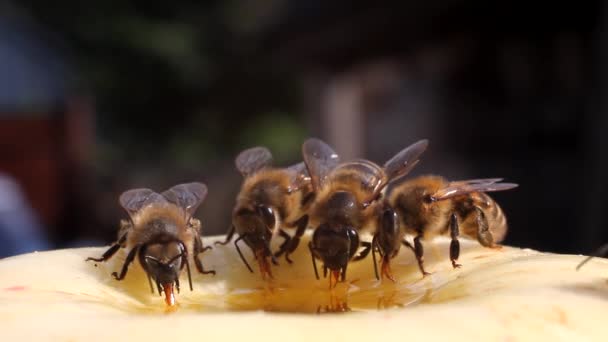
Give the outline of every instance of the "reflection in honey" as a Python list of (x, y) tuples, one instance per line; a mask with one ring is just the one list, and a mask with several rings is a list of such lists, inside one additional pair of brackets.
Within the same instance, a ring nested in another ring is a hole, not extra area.
[(264, 288), (248, 291), (238, 291), (226, 295), (222, 298), (216, 298), (206, 301), (192, 301), (184, 299), (180, 304), (180, 311), (249, 311), (262, 310), (268, 312), (299, 313), (330, 313), (356, 311), (362, 311), (403, 307), (420, 302), (425, 295), (424, 293), (396, 290), (385, 290), (381, 287), (373, 290), (357, 288), (345, 284), (341, 289), (332, 291), (321, 288)]
[[(417, 304), (428, 298), (432, 290), (421, 284), (414, 286), (405, 283), (397, 284), (375, 281), (365, 282), (358, 281), (347, 283), (339, 283), (332, 291), (323, 283), (313, 285), (309, 282), (302, 284), (277, 284), (269, 283), (262, 286), (250, 288), (233, 288), (221, 295), (210, 294), (200, 291), (188, 292), (184, 291), (178, 297), (178, 304), (174, 307), (166, 308), (162, 297), (152, 295), (146, 302), (125, 302), (122, 308), (128, 311), (135, 311), (141, 313), (153, 313), (246, 311), (259, 311), (289, 313), (304, 313), (319, 314), (353, 312), (400, 308)], [(115, 301), (112, 306), (116, 307)]]
[[(116, 266), (111, 263), (101, 264), (97, 268), (89, 267), (90, 272), (95, 272), (98, 280), (113, 289), (105, 294), (107, 300), (100, 299), (99, 304), (112, 306), (121, 310), (153, 314), (163, 313), (176, 314), (187, 312), (263, 311), (269, 312), (319, 314), (370, 311), (400, 308), (404, 308), (424, 302), (439, 302), (446, 294), (437, 293), (457, 277), (458, 271), (453, 271), (449, 262), (441, 262), (438, 267), (431, 256), (426, 260), (430, 271), (437, 271), (440, 266), (445, 269), (426, 277), (421, 276), (413, 256), (404, 251), (392, 262), (396, 282), (386, 280), (380, 281), (375, 278), (371, 258), (350, 264), (346, 282), (339, 282), (334, 289), (329, 289), (329, 279), (315, 279), (309, 256), (303, 249), (291, 256), (294, 260), (293, 264), (282, 263), (278, 266), (273, 266), (274, 279), (264, 281), (259, 273), (249, 273), (231, 247), (219, 247), (213, 250), (215, 264), (211, 262), (210, 267), (218, 270), (216, 277), (193, 274), (194, 292), (184, 288), (177, 296), (177, 307), (167, 310), (164, 304), (163, 297), (150, 293), (144, 272), (135, 262), (124, 281), (118, 282), (108, 276)], [(466, 293), (466, 284), (460, 284), (463, 288), (456, 292)], [(446, 244), (436, 249), (441, 252), (448, 249)], [(450, 260), (446, 255), (439, 255), (440, 261)], [(107, 299), (111, 292), (116, 297), (109, 301)], [(461, 256), (466, 254), (465, 247)]]
[(347, 296), (341, 297), (343, 296), (336, 295), (330, 291), (329, 298), (329, 304), (324, 306), (320, 305), (317, 308), (317, 314), (326, 313), (342, 313), (352, 311), (348, 306), (347, 300)]

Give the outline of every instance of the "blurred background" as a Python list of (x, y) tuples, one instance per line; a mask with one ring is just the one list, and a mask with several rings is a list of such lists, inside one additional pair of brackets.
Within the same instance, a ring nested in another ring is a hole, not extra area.
[(429, 138), (432, 144), (413, 174), (435, 173), (454, 179), (501, 177), (520, 184), (519, 189), (494, 195), (511, 221), (507, 244), (555, 252), (589, 253), (608, 240), (608, 153), (608, 8), (600, 1), (574, 3), (515, 1), (495, 3), (462, 0), (392, 1), (372, 4), (368, 1), (270, 0), (238, 1), (176, 1), (159, 4), (147, 1), (0, 1), (0, 257), (34, 250), (110, 243), (116, 236), (118, 220), (125, 216), (116, 200), (122, 191), (136, 187), (148, 187), (160, 191), (180, 182), (203, 181), (209, 185), (209, 196), (197, 214), (204, 220), (204, 234), (221, 234), (229, 228), (230, 214), (241, 180), (232, 162), (239, 150), (260, 144), (271, 148), (278, 166), (300, 161), (300, 143), (308, 136), (317, 136), (329, 142), (345, 159), (364, 157), (381, 163), (417, 139)]

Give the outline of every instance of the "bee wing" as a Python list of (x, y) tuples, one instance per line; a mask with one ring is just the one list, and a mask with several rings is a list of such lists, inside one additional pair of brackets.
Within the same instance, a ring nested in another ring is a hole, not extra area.
[(417, 142), (405, 148), (385, 163), (383, 169), (371, 162), (367, 162), (367, 163), (376, 167), (375, 171), (376, 175), (375, 180), (378, 183), (374, 185), (373, 192), (370, 198), (365, 201), (368, 203), (379, 198), (381, 192), (385, 187), (390, 182), (406, 175), (418, 164), (420, 155), (426, 150), (429, 141), (425, 139)]
[(503, 180), (503, 178), (488, 178), (484, 179), (476, 179), (460, 181), (455, 181), (449, 183), (451, 184), (463, 183), (466, 184), (493, 184), (499, 182)]
[(475, 192), (492, 192), (508, 190), (517, 187), (519, 184), (511, 183), (500, 183), (495, 179), (487, 179), (487, 182), (483, 182), (483, 179), (477, 180), (450, 182), (447, 186), (439, 190), (430, 197), (434, 200), (442, 200), (458, 196)]
[(161, 194), (166, 198), (167, 201), (175, 204), (183, 209), (187, 215), (187, 220), (191, 217), (206, 197), (208, 192), (206, 184), (195, 182), (191, 183), (188, 183), (176, 185)]
[(299, 163), (286, 168), (286, 170), (291, 176), (291, 182), (290, 187), (292, 191), (299, 189), (306, 186), (311, 182), (311, 178), (304, 162)]
[(251, 175), (255, 173), (261, 169), (268, 166), (272, 163), (272, 154), (267, 148), (263, 147), (253, 147), (243, 151), (236, 157), (235, 162), (236, 167), (242, 175), (246, 177)]
[(319, 190), (324, 184), (328, 175), (340, 162), (338, 154), (328, 145), (319, 139), (315, 138), (309, 138), (304, 143), (302, 147), (303, 159), (311, 179), (313, 187), (315, 191)]
[(377, 195), (387, 183), (388, 179), (383, 168), (371, 161), (363, 159), (359, 159), (343, 163), (336, 167), (336, 169), (349, 169), (355, 171), (353, 174), (360, 178), (360, 182), (363, 187), (369, 189), (372, 194), (372, 198), (378, 197)]
[(139, 188), (126, 191), (121, 194), (119, 198), (119, 202), (122, 207), (128, 212), (131, 217), (137, 212), (144, 207), (151, 204), (156, 203), (164, 203), (167, 201), (164, 197), (150, 189), (144, 188)]
[(417, 164), (421, 155), (426, 149), (428, 146), (428, 140), (423, 139), (405, 148), (385, 163), (384, 168), (388, 181), (393, 181), (408, 174)]

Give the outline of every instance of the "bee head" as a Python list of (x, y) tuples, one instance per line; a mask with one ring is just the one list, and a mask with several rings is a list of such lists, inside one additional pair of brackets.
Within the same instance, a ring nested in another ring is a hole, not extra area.
[(273, 231), (276, 221), (274, 209), (268, 206), (258, 205), (252, 210), (245, 208), (237, 210), (232, 220), (236, 230), (243, 239), (247, 246), (257, 253), (262, 250), (266, 250), (272, 237)]
[(162, 239), (142, 246), (139, 256), (141, 263), (149, 278), (155, 281), (159, 293), (164, 292), (167, 304), (170, 305), (175, 305), (174, 292), (174, 285), (179, 293), (179, 276), (184, 266), (187, 266), (187, 253), (183, 242), (174, 240), (163, 241)]
[(355, 228), (350, 226), (345, 226), (331, 227), (326, 224), (321, 224), (314, 232), (310, 247), (314, 256), (322, 260), (325, 268), (335, 271), (345, 270), (348, 263), (355, 253), (359, 245), (359, 239), (358, 234)]

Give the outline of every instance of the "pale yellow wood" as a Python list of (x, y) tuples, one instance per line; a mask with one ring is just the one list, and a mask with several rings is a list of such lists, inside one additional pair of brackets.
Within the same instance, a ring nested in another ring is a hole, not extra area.
[[(374, 280), (371, 258), (349, 266), (349, 284), (342, 284), (330, 295), (327, 280), (315, 281), (305, 238), (290, 266), (281, 259), (281, 266), (272, 268), (277, 278), (269, 284), (262, 282), (257, 273), (251, 275), (238, 258), (232, 244), (205, 252), (202, 258), (204, 265), (219, 272), (215, 277), (194, 274), (194, 292), (188, 290), (186, 276), (181, 277), (182, 290), (178, 297), (179, 307), (175, 312), (167, 313), (161, 296), (151, 294), (143, 271), (135, 262), (125, 280), (120, 282), (111, 278), (110, 273), (119, 269), (124, 253), (120, 252), (115, 259), (103, 265), (84, 261), (86, 256), (100, 256), (106, 248), (86, 248), (34, 253), (0, 260), (0, 340), (115, 341), (119, 340), (210, 341), (238, 340), (245, 341), (359, 341), (473, 341), (608, 340), (608, 259), (595, 259), (578, 272), (574, 268), (582, 260), (581, 256), (546, 254), (530, 250), (506, 247), (500, 250), (485, 249), (472, 241), (463, 241), (462, 269), (453, 270), (447, 256), (448, 241), (443, 238), (428, 244), (427, 266), (432, 276), (421, 278), (410, 252), (404, 249), (393, 265), (398, 280), (396, 284)], [(343, 308), (345, 301), (351, 312), (344, 314), (316, 314), (317, 310), (324, 311)], [(429, 250), (436, 247), (438, 255)]]

